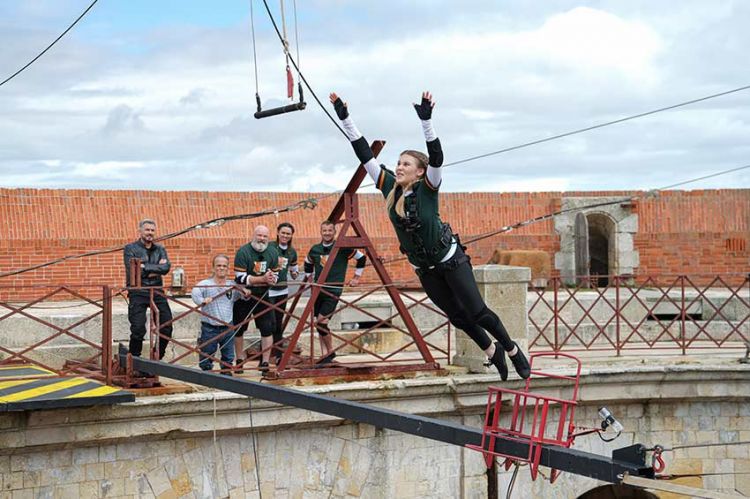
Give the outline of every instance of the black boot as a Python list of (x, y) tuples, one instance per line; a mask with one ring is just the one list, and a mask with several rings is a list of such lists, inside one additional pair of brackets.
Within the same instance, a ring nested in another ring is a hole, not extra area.
[(505, 352), (502, 347), (498, 342), (495, 342), (495, 351), (493, 355), (489, 360), (489, 362), (485, 364), (486, 366), (493, 365), (496, 367), (501, 377), (501, 381), (506, 381), (508, 377), (508, 369), (505, 356)]
[(336, 352), (331, 351), (328, 355), (327, 355), (316, 362), (316, 365), (323, 365), (330, 364), (334, 360), (336, 356)]
[(514, 345), (517, 350), (516, 354), (510, 357), (516, 371), (521, 378), (525, 379), (529, 378), (531, 373), (531, 369), (528, 361), (524, 354), (514, 341)]
[(262, 378), (266, 376), (269, 370), (269, 363), (265, 361), (261, 361), (259, 364), (259, 370), (261, 374)]

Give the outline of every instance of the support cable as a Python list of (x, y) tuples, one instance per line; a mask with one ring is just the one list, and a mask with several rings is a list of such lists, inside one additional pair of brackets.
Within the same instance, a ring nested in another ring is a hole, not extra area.
[[(613, 120), (543, 138), (459, 160), (443, 165), (443, 168), (453, 166), (516, 150), (575, 135), (648, 116), (729, 95), (750, 89), (750, 84), (739, 87), (655, 109)], [(303, 75), (294, 59), (290, 55), (290, 60), (308, 89), (313, 95), (318, 104), (332, 122), (347, 139), (346, 134), (319, 99), (312, 88)], [(280, 31), (267, 3), (267, 0), (263, 0), (266, 10), (279, 38), (287, 53), (287, 42)]]
[(1, 87), (10, 81), (30, 66), (45, 54), (49, 50), (73, 28), (94, 6), (98, 0), (93, 0), (93, 2), (80, 14), (76, 20), (51, 43), (35, 57), (14, 73), (1, 82), (0, 83)]
[(575, 135), (594, 130), (644, 117), (702, 102), (712, 99), (725, 96), (750, 89), (750, 84), (740, 87), (698, 98), (656, 109), (609, 121), (543, 138), (483, 154), (470, 157), (444, 165), (443, 167), (453, 166), (488, 157), (504, 153)]
[(254, 16), (253, 1), (255, 0), (250, 0), (250, 7), (251, 27), (252, 39), (253, 55), (254, 69), (255, 79), (256, 95), (256, 99), (259, 103), (259, 91), (258, 68), (257, 61), (256, 40), (254, 26)]
[(248, 396), (249, 414), (249, 418), (250, 424), (252, 445), (255, 463), (255, 469), (256, 481), (258, 489), (258, 495), (259, 499), (262, 499), (261, 484), (259, 466), (260, 468), (260, 463), (258, 459), (257, 449), (256, 434), (254, 427), (253, 418), (252, 397)]
[[(235, 215), (213, 219), (161, 237), (155, 240), (158, 242), (173, 238), (195, 230), (219, 226), (228, 221), (257, 218), (267, 215), (293, 211), (300, 208), (314, 209), (319, 202), (334, 195), (340, 195), (342, 191), (334, 191), (315, 198), (309, 198), (282, 208), (271, 208), (255, 213)], [(550, 219), (561, 214), (625, 202), (638, 198), (638, 196), (624, 197), (618, 200), (565, 209), (501, 227), (495, 230), (468, 239), (463, 243), (471, 244), (505, 232)], [(0, 278), (16, 275), (66, 261), (115, 252), (125, 249), (123, 244), (115, 247), (67, 256), (31, 266), (0, 273)], [(658, 189), (650, 190), (640, 196), (647, 198), (655, 196), (659, 191), (679, 185), (683, 185), (750, 168), (750, 164), (743, 166), (688, 180)], [(383, 259), (384, 265), (406, 259), (403, 256), (391, 259)], [(368, 184), (362, 187), (370, 186), (374, 184)]]
[[(687, 184), (750, 168), (750, 164), (722, 171), (716, 173), (688, 180), (660, 188), (647, 191), (640, 195), (624, 197), (609, 201), (564, 209), (559, 210), (509, 225), (504, 226), (492, 231), (469, 238), (461, 243), (469, 245), (494, 236), (540, 222), (549, 220), (557, 216), (567, 213), (581, 211), (594, 208), (624, 203), (631, 202), (640, 198), (648, 198), (656, 196), (659, 192), (673, 187)], [(384, 265), (405, 260), (406, 256), (401, 256), (390, 259), (383, 260)]]
[(518, 462), (514, 462), (515, 466), (508, 487), (506, 494), (506, 499), (511, 499), (512, 495), (513, 488), (518, 474), (519, 468), (520, 467)]
[[(294, 19), (295, 37), (296, 53), (297, 63), (301, 69), (301, 61), (299, 49), (299, 35), (298, 26), (297, 11), (297, 7), (296, 0), (293, 0)], [(298, 77), (299, 75), (299, 67), (298, 70)]]
[[(196, 230), (220, 226), (229, 221), (253, 219), (273, 214), (274, 215), (294, 211), (301, 208), (310, 209), (314, 209), (319, 201), (334, 194), (328, 194), (317, 198), (311, 198), (280, 208), (274, 208), (252, 213), (228, 216), (214, 219), (156, 238), (154, 242), (159, 242), (174, 238)], [(71, 255), (23, 268), (0, 273), (0, 278), (7, 277), (42, 268), (55, 264), (77, 259), (111, 253), (123, 250), (126, 245), (118, 245), (118, 246)]]

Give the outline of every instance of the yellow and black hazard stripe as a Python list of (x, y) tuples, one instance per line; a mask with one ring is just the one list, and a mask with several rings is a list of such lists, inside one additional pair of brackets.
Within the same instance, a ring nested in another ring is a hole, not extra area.
[(9, 365), (0, 367), (0, 380), (5, 380), (15, 378), (32, 378), (58, 376), (54, 372), (35, 365), (23, 364), (17, 364), (15, 365)]
[(55, 377), (0, 380), (0, 412), (36, 409), (43, 409), (120, 403), (133, 401), (135, 397), (132, 393), (81, 377)]

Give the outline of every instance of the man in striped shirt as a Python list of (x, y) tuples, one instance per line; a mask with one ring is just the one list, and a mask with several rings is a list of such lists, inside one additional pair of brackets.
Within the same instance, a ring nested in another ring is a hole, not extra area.
[(199, 282), (192, 290), (191, 297), (195, 304), (200, 306), (201, 316), (201, 333), (197, 343), (201, 352), (199, 366), (204, 371), (211, 370), (213, 366), (212, 358), (219, 347), (221, 352), (221, 364), (223, 374), (231, 375), (231, 369), (235, 356), (234, 341), (235, 331), (231, 329), (233, 316), (233, 305), (242, 294), (233, 287), (234, 281), (227, 278), (229, 267), (229, 257), (223, 254), (218, 254), (213, 259), (213, 272), (212, 276)]

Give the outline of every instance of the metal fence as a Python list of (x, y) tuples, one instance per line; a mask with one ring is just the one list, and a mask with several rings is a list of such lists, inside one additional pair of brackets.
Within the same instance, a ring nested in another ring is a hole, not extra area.
[[(410, 287), (390, 285), (412, 316), (418, 316), (419, 333), (416, 337), (404, 317), (383, 295), (384, 285), (347, 288), (331, 315), (333, 350), (338, 354), (335, 362), (323, 366), (319, 364), (321, 356), (313, 313), (303, 314), (310, 290), (318, 285), (307, 283), (295, 289), (284, 300), (272, 300), (264, 295), (258, 300), (262, 306), (253, 310), (238, 324), (208, 315), (188, 297), (175, 297), (163, 288), (124, 288), (70, 283), (64, 285), (0, 286), (3, 298), (0, 302), (0, 365), (31, 363), (58, 375), (81, 374), (112, 384), (127, 386), (154, 386), (115, 360), (113, 347), (119, 342), (127, 344), (130, 334), (126, 309), (129, 292), (140, 291), (146, 294), (148, 302), (144, 314), (148, 317), (142, 356), (154, 359), (158, 357), (158, 340), (165, 337), (168, 327), (173, 327), (165, 362), (198, 367), (202, 358), (213, 362), (213, 372), (258, 374), (260, 361), (264, 351), (290, 352), (280, 361), (273, 362), (267, 375), (274, 377), (320, 376), (353, 373), (399, 372), (437, 367), (450, 361), (452, 329), (445, 315)], [(254, 321), (276, 311), (282, 312), (284, 338), (270, 347), (262, 348)], [(238, 365), (221, 361), (220, 348), (211, 349), (224, 341), (231, 341), (241, 325), (249, 325), (242, 351), (236, 355), (244, 360)], [(221, 334), (203, 342), (199, 341), (202, 321), (210, 320), (223, 327)], [(172, 318), (167, 320), (160, 316), (158, 302), (164, 300), (170, 305)], [(20, 294), (28, 298), (21, 302), (9, 298)], [(318, 295), (332, 295), (324, 288), (318, 288)], [(430, 362), (425, 361), (425, 348)]]
[[(0, 300), (0, 329), (3, 339), (0, 343), (0, 365), (33, 364), (61, 376), (76, 373), (83, 374), (112, 385), (115, 371), (112, 352), (112, 300), (118, 294), (106, 285), (32, 285), (22, 287), (24, 294), (34, 295), (32, 300), (21, 303), (8, 299)], [(0, 286), (0, 291), (5, 296), (11, 297), (19, 290), (19, 286)]]
[[(547, 289), (530, 291), (528, 310), (530, 351), (615, 351), (618, 355), (627, 350), (678, 349), (683, 355), (690, 350), (713, 348), (741, 347), (750, 341), (750, 279), (747, 274), (709, 275), (616, 276), (598, 276), (576, 279), (577, 285), (566, 285), (563, 278), (551, 278)], [(592, 286), (592, 283), (605, 283), (601, 286)]]

